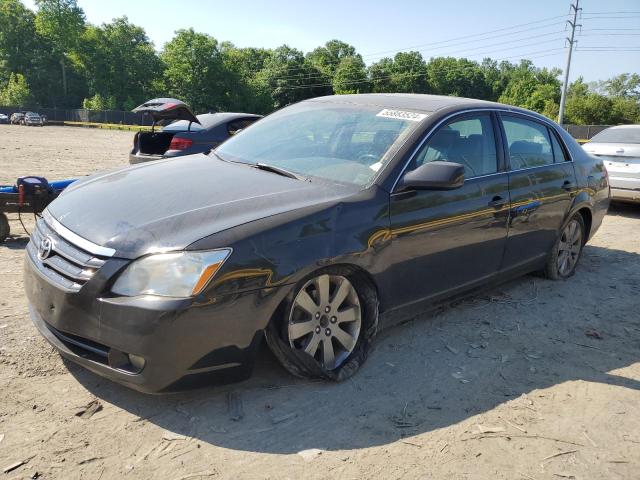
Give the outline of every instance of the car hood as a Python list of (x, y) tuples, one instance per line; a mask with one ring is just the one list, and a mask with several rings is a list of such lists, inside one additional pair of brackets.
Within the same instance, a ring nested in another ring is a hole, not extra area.
[(148, 253), (183, 249), (199, 239), (248, 222), (290, 211), (337, 200), (354, 192), (353, 188), (335, 184), (308, 182), (282, 176), (245, 165), (225, 162), (205, 155), (192, 155), (173, 159), (143, 164), (85, 178), (71, 185), (66, 192), (48, 206), (49, 213), (66, 228), (95, 244), (117, 250), (115, 256), (125, 258), (135, 258)]

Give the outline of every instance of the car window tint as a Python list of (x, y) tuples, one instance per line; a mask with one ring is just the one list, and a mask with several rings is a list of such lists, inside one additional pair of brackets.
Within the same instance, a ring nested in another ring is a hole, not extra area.
[(257, 119), (250, 118), (252, 119), (241, 119), (232, 121), (228, 123), (227, 127), (229, 135), (235, 135), (238, 131), (247, 127), (256, 121)]
[(560, 163), (568, 160), (567, 159), (564, 150), (561, 146), (556, 136), (552, 131), (550, 134), (553, 150), (554, 159), (555, 163)]
[(547, 127), (536, 122), (513, 117), (506, 117), (502, 116), (502, 121), (506, 136), (509, 153), (509, 157), (512, 170), (536, 167), (552, 164), (554, 163), (554, 158)]
[(497, 159), (494, 132), (490, 115), (483, 114), (452, 122), (439, 129), (429, 141), (422, 148), (416, 156), (414, 168), (431, 161), (446, 161), (458, 163), (464, 166), (466, 179), (497, 172)]

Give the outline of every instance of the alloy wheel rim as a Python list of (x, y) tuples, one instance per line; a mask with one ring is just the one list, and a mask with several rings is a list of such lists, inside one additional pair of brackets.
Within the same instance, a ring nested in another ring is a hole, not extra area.
[(293, 302), (289, 317), (288, 328), (288, 338), (291, 347), (312, 356), (327, 370), (333, 370), (339, 367), (349, 356), (355, 348), (361, 328), (361, 308), (357, 292), (349, 280), (343, 276), (323, 274), (310, 280), (300, 289)]
[(569, 222), (564, 229), (561, 236), (558, 249), (557, 266), (558, 271), (562, 276), (566, 276), (572, 271), (576, 264), (582, 247), (582, 232), (579, 223), (574, 219)]

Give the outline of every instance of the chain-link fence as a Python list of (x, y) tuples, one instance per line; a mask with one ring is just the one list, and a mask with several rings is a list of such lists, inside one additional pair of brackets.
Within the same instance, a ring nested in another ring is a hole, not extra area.
[(598, 133), (607, 128), (611, 125), (562, 125), (574, 139), (582, 139), (586, 140), (590, 139)]
[[(149, 126), (152, 122), (149, 116), (138, 114), (128, 111), (101, 111), (82, 109), (65, 109), (49, 108), (0, 106), (0, 113), (4, 113), (10, 116), (13, 113), (23, 111), (33, 111), (46, 116), (48, 121), (64, 122), (62, 121), (79, 122), (102, 123), (130, 125), (145, 125)], [(609, 127), (611, 125), (562, 125), (574, 138), (588, 140), (601, 131)]]
[(62, 122), (66, 121), (71, 122), (79, 122), (102, 123), (130, 125), (152, 125), (151, 117), (127, 111), (119, 111), (113, 110), (105, 111), (101, 111), (82, 109), (70, 109), (44, 108), (25, 106), (0, 106), (0, 112), (9, 115), (18, 112), (32, 111), (46, 116), (47, 121)]

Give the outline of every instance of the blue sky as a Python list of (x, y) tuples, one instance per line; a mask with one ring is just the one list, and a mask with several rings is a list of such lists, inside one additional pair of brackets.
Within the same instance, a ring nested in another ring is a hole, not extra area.
[[(307, 52), (335, 37), (355, 46), (368, 64), (382, 57), (413, 46), (427, 58), (440, 55), (449, 55), (480, 60), (485, 56), (516, 61), (522, 56), (532, 58), (536, 65), (564, 68), (566, 56), (562, 15), (568, 14), (570, 0), (543, 0), (527, 1), (505, 0), (459, 0), (455, 1), (411, 0), (380, 1), (376, 0), (326, 0), (315, 2), (299, 0), (260, 1), (256, 0), (231, 1), (194, 0), (78, 0), (89, 21), (96, 25), (126, 14), (132, 22), (144, 27), (158, 49), (171, 38), (175, 30), (190, 27), (213, 36), (220, 41), (231, 41), (238, 46), (272, 47), (287, 44)], [(583, 26), (572, 64), (571, 79), (581, 75), (588, 81), (603, 79), (624, 72), (640, 72), (640, 0), (581, 0)], [(26, 0), (26, 4), (33, 9), (33, 0)], [(635, 51), (621, 51), (635, 47)]]

